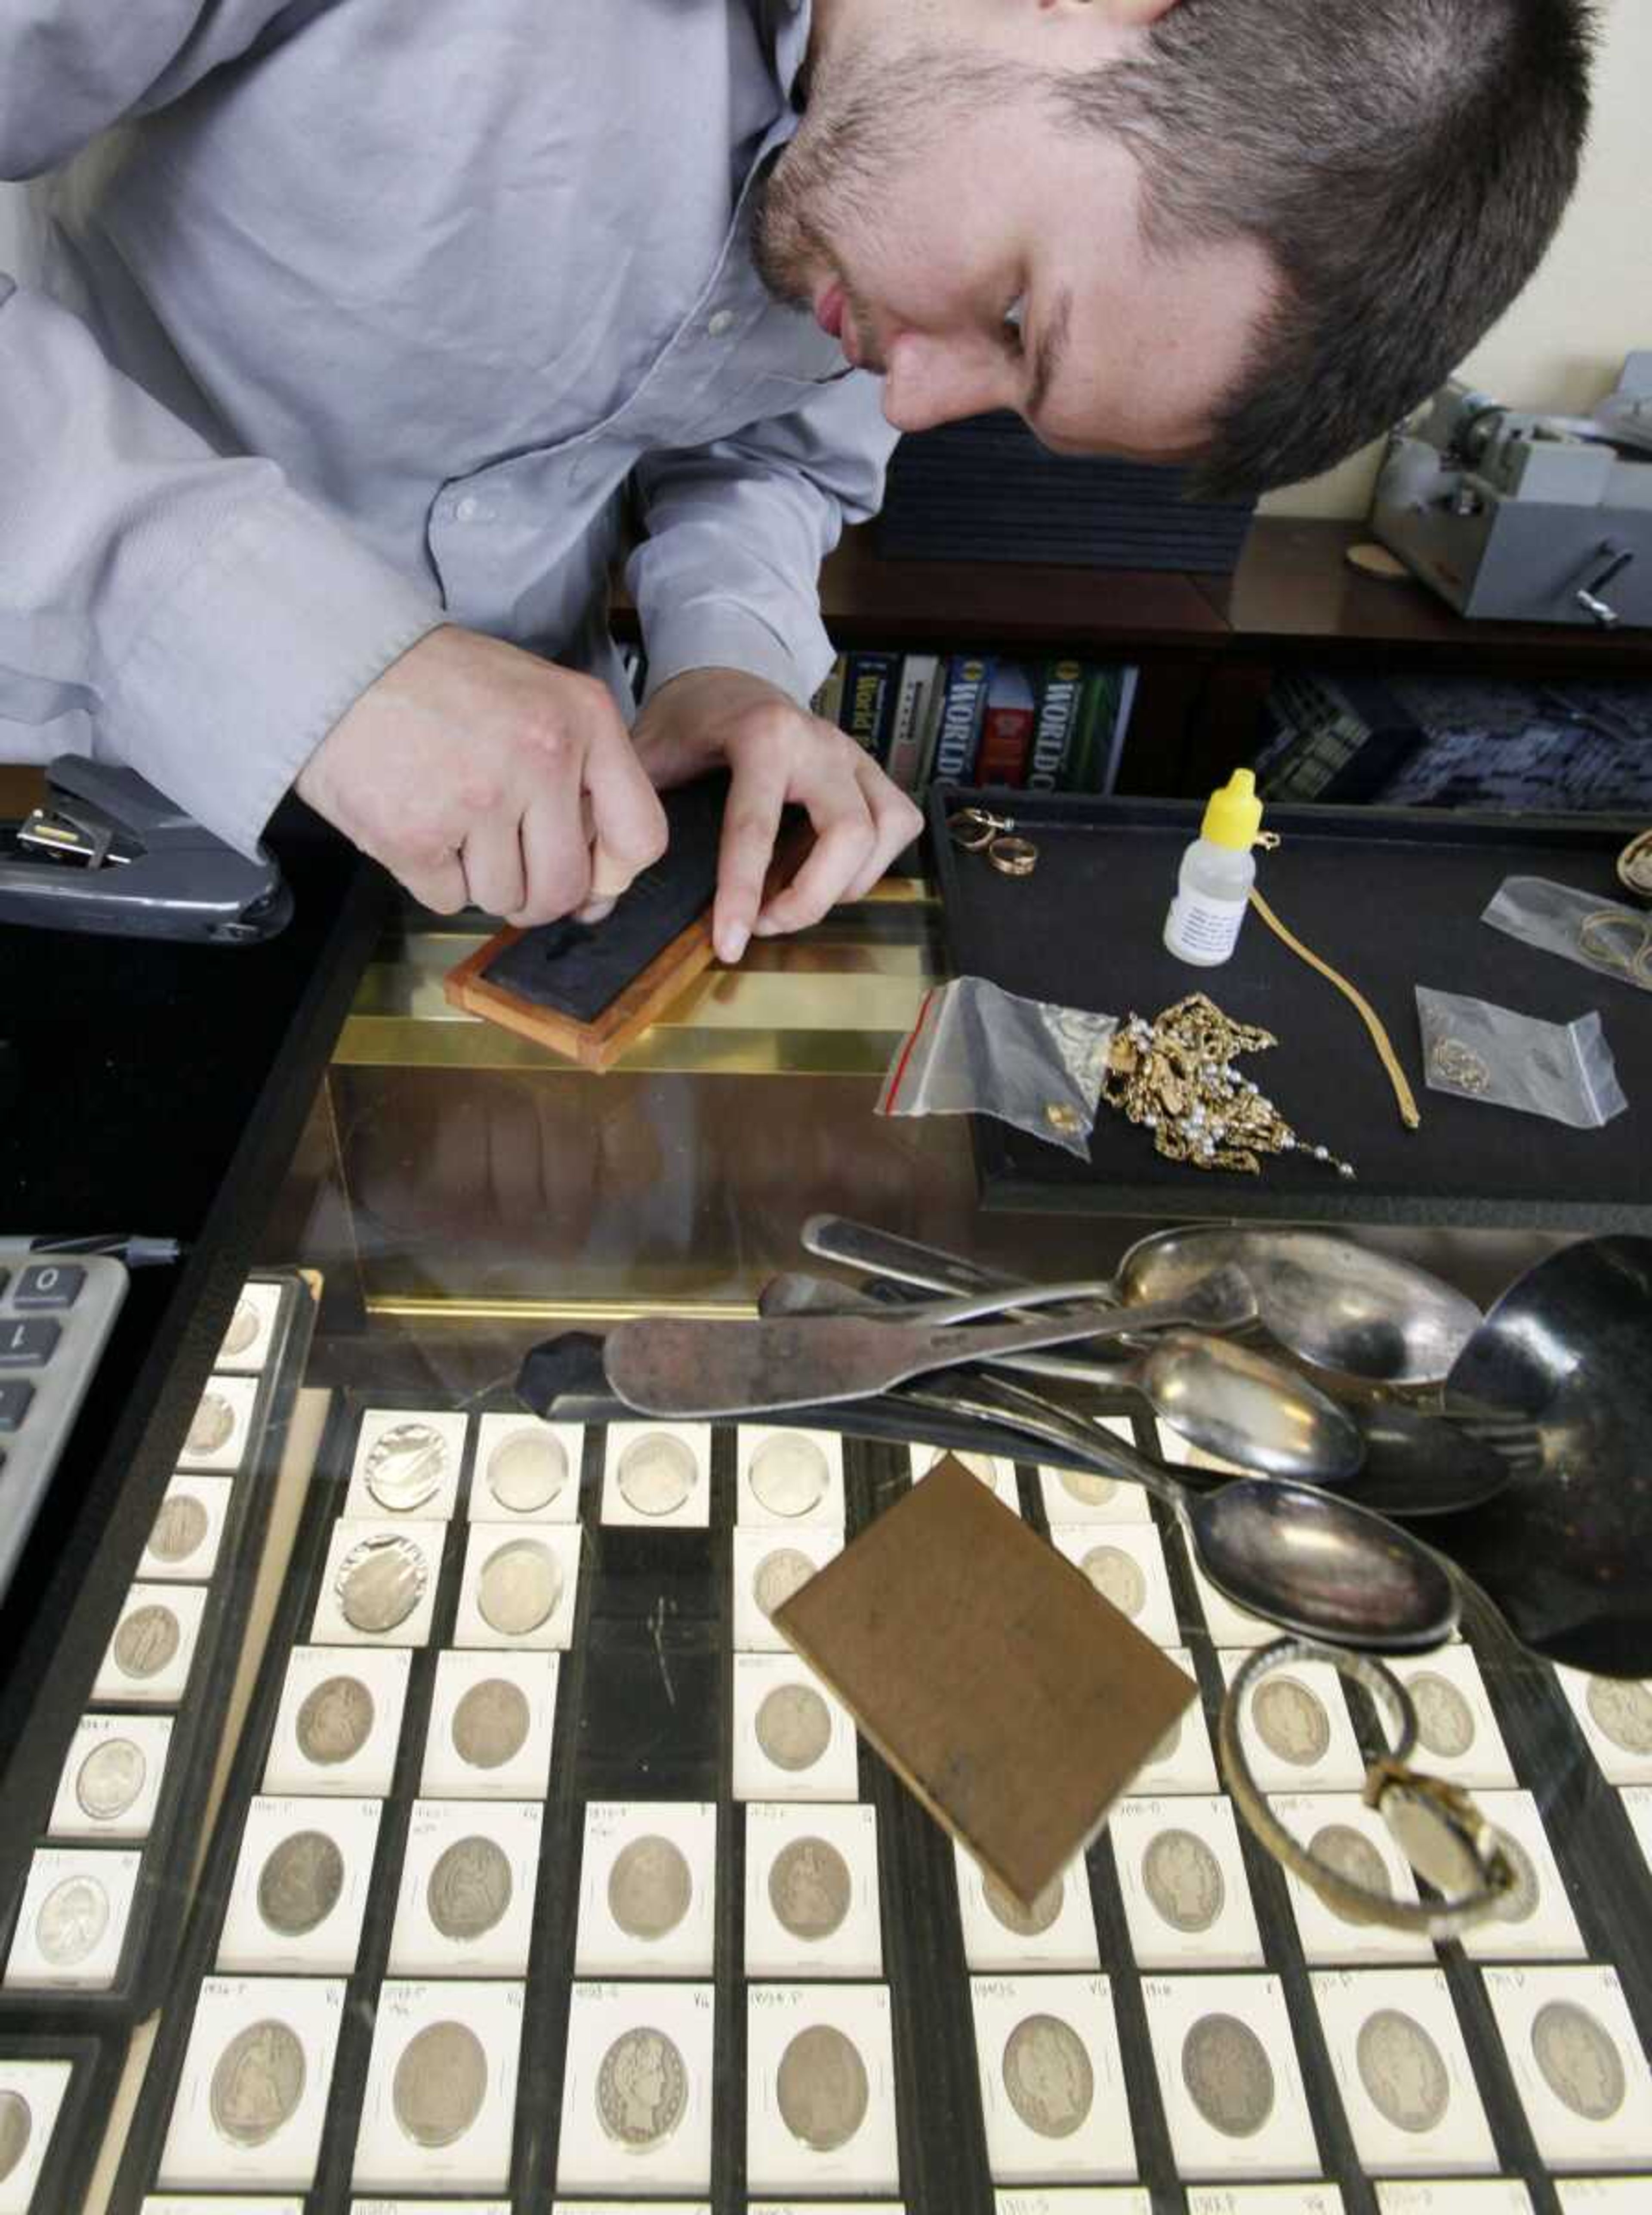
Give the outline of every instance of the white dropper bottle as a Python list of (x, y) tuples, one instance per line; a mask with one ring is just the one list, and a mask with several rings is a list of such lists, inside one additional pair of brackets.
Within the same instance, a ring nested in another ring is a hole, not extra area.
[(1227, 785), (1211, 795), (1199, 838), (1186, 848), (1180, 866), (1177, 888), (1164, 925), (1164, 943), (1176, 958), (1195, 966), (1218, 966), (1231, 956), (1244, 916), (1256, 872), (1253, 851), (1263, 813), (1250, 769), (1234, 770)]

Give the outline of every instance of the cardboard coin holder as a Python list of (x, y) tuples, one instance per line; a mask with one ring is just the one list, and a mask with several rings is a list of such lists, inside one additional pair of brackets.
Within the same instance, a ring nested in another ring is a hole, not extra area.
[(177, 1705), (184, 1695), (193, 1663), (206, 1599), (205, 1586), (154, 1586), (133, 1583), (93, 1684), (92, 1700), (97, 1705), (163, 1707)]
[(1514, 1788), (1518, 1782), (1489, 1703), (1476, 1657), (1466, 1645), (1447, 1646), (1421, 1658), (1389, 1658), (1389, 1665), (1410, 1691), (1418, 1713), (1419, 1738), (1411, 1758), (1413, 1767), (1470, 1789)]
[(481, 1415), (468, 1496), (469, 1520), (509, 1525), (577, 1522), (586, 1432), (583, 1425), (547, 1421), (527, 1414), (491, 1412)]
[(676, 1976), (711, 1978), (715, 1956), (717, 1807), (714, 1802), (589, 1801), (586, 1804), (574, 1973), (584, 1979)]
[(1188, 2182), (1264, 2176), (1314, 2176), (1321, 2166), (1297, 2058), (1283, 1987), (1274, 1975), (1145, 1977), (1142, 1985), (1158, 2082), (1178, 2173)]
[(1031, 1913), (1008, 1898), (955, 1838), (953, 1850), (966, 1960), (970, 1971), (979, 1974), (1004, 1975), (1028, 1972), (1096, 1972), (1102, 1966), (1087, 1866), (1082, 1856), (1062, 1872)]
[[(607, 1426), (604, 1450), (600, 1516), (604, 1527), (636, 1530), (709, 1529), (711, 1425), (673, 1422), (617, 1422)], [(660, 1488), (660, 1480), (628, 1474), (635, 1463), (627, 1458), (646, 1441), (665, 1438), (686, 1451), (681, 1461), (683, 1490), (679, 1499), (673, 1488)], [(666, 1502), (654, 1512), (636, 1502), (653, 1497)]]
[(398, 1979), (475, 1976), (525, 1978), (532, 1933), (544, 1811), (537, 1801), (494, 1802), (421, 1799), (411, 1811), (397, 1895), (387, 1973)]
[(715, 1999), (709, 1982), (574, 1982), (570, 2000), (556, 2189), (562, 2198), (704, 2194), (709, 2189)]
[[(164, 2193), (146, 2194), (140, 2206), (140, 2215), (306, 2215), (304, 2195), (289, 2196), (249, 2195), (240, 2194), (177, 2194)], [(440, 2215), (439, 2208), (427, 2202), (418, 2215)]]
[[(1001, 1457), (960, 1452), (950, 1456), (991, 1490), (996, 1498), (1010, 1511), (1019, 1515), (1022, 1510), (1015, 1463)], [(911, 1481), (915, 1484), (928, 1477), (943, 1460), (949, 1457), (946, 1450), (925, 1445), (907, 1448)]]
[(1553, 2186), (1563, 2215), (1642, 2215), (1647, 2203), (1647, 2176), (1553, 2179)]
[[(1040, 1495), (1047, 1523), (1053, 1531), (1056, 1526), (1098, 1524), (1151, 1524), (1154, 1521), (1151, 1500), (1144, 1487), (1131, 1482), (1051, 1465), (1038, 1464)], [(1135, 1447), (1135, 1430), (1127, 1416), (1099, 1417), (1100, 1426), (1127, 1446)]]
[(1118, 1525), (1102, 1531), (1092, 1526), (1052, 1525), (1051, 1538), (1059, 1551), (1083, 1572), (1099, 1592), (1123, 1612), (1151, 1642), (1162, 1647), (1177, 1646), (1180, 1634), (1160, 1537), (1154, 1525)]
[(209, 1379), (189, 1433), (177, 1458), (177, 1468), (232, 1475), (239, 1470), (247, 1451), (260, 1382), (256, 1376), (215, 1373)]
[[(765, 2200), (747, 2200), (746, 2215), (907, 2215), (904, 2202), (882, 2200), (869, 2200), (857, 2198), (852, 2201), (810, 2200), (807, 2202)], [(626, 2215), (626, 2211), (616, 2209), (612, 2215)]]
[[(1282, 1869), (1304, 1955), (1309, 1965), (1319, 1967), (1394, 1964), (1433, 1965), (1437, 1958), (1434, 1944), (1424, 1934), (1344, 1918), (1289, 1868)], [(1385, 1874), (1391, 1897), (1409, 1905), (1419, 1898), (1413, 1872), (1379, 1813), (1366, 1806), (1361, 1795), (1323, 1794), (1270, 1795), (1271, 1811), (1299, 1843), (1310, 1846), (1323, 1832), (1352, 1832), (1368, 1847)], [(1371, 1861), (1351, 1840), (1332, 1838), (1341, 1868), (1354, 1862), (1357, 1881), (1369, 1881), (1356, 1865)]]
[[(855, 1727), (846, 1709), (810, 1666), (795, 1654), (737, 1654), (734, 1659), (734, 1795), (736, 1800), (853, 1801), (858, 1795), (858, 1757)], [(824, 1740), (813, 1735), (819, 1712), (812, 1706), (794, 1730), (782, 1706), (798, 1690), (807, 1690), (824, 1709)], [(765, 1746), (759, 1729), (781, 1752), (795, 1744), (796, 1756), (777, 1761)], [(820, 1750), (810, 1759), (802, 1758), (817, 1742)]]
[(885, 1984), (750, 1985), (746, 1993), (746, 2179), (751, 2191), (765, 2194), (896, 2193), (900, 2187), (890, 2000)]
[(420, 1783), (421, 1793), (433, 1798), (543, 1799), (550, 1786), (560, 1665), (556, 1654), (474, 1650), (439, 1654)]
[(1460, 1938), (1465, 1954), (1476, 1960), (1581, 1960), (1588, 1953), (1534, 1798), (1525, 1791), (1480, 1791), (1474, 1795), (1480, 1810), (1511, 1842), (1517, 1864), (1536, 1877), (1536, 1905), (1526, 1905), (1524, 1893), (1517, 1903), (1519, 1913), (1471, 1927)]
[[(172, 2190), (306, 2190), (314, 2176), (347, 1991), (343, 1979), (211, 1976), (201, 1983), (159, 2168), (158, 2184)], [(296, 2040), (302, 2071), (284, 2064)]]
[(1185, 1532), (1180, 1532), (1177, 1538), (1201, 1606), (1206, 1629), (1213, 1644), (1222, 1649), (1249, 1649), (1273, 1643), (1281, 1635), (1279, 1627), (1239, 1607), (1226, 1598), (1207, 1578), (1188, 1543)]
[(153, 1537), (140, 1557), (138, 1573), (140, 1582), (210, 1582), (216, 1565), (233, 1487), (232, 1479), (181, 1471), (173, 1476), (157, 1517), (157, 1529), (163, 1534), (163, 1552), (154, 1551)]
[(1189, 2186), (1187, 2194), (1188, 2215), (1347, 2215), (1341, 2187), (1332, 2181), (1302, 2184), (1237, 2185), (1218, 2187)]
[(1619, 1798), (1646, 1862), (1649, 1874), (1652, 1874), (1652, 1787), (1627, 1787), (1620, 1789)]
[[(1363, 1787), (1366, 1766), (1354, 1733), (1339, 1673), (1328, 1664), (1306, 1660), (1272, 1672), (1251, 1685), (1242, 1704), (1238, 1729), (1256, 1786), (1264, 1792), (1360, 1791)], [(1246, 1656), (1225, 1650), (1218, 1658), (1225, 1679), (1231, 1683)], [(1261, 1724), (1256, 1714), (1259, 1697), (1264, 1702)]]
[(1136, 1965), (1143, 1971), (1193, 1967), (1216, 1969), (1262, 1967), (1265, 1961), (1231, 1800), (1218, 1796), (1165, 1799), (1125, 1798), (1112, 1812), (1108, 1823)]
[(1580, 1671), (1557, 1666), (1554, 1672), (1604, 1777), (1615, 1785), (1652, 1784), (1652, 1681), (1616, 1680), (1594, 1677)]
[(0, 2093), (9, 2092), (26, 2103), (30, 2119), (28, 2136), (9, 2174), (0, 2181), (0, 2215), (35, 2215), (30, 2206), (71, 2078), (72, 2065), (66, 2060), (16, 2058), (0, 2059)]
[(160, 1795), (173, 1727), (170, 1718), (152, 1715), (107, 1714), (83, 1716), (77, 1727), (59, 1782), (48, 1827), (53, 1840), (134, 1840), (147, 1838)]
[[(1483, 2178), (1454, 2180), (1383, 2180), (1374, 2183), (1378, 2215), (1536, 2215), (1528, 2186), (1518, 2180)], [(1557, 2185), (1564, 2208), (1565, 2185)]]
[[(636, 2202), (584, 2198), (574, 2200), (558, 2197), (551, 2202), (550, 2215), (636, 2215)], [(647, 2203), (648, 2215), (713, 2215), (709, 2201), (652, 2200)], [(789, 2215), (828, 2215), (828, 2212), (813, 2208), (804, 2211), (791, 2211)], [(863, 2206), (856, 2208), (853, 2215), (878, 2215), (878, 2211)], [(758, 2215), (757, 2203), (748, 2203), (748, 2215)], [(425, 2215), (422, 2207), (410, 2215)]]
[[(1220, 1788), (1210, 1732), (1201, 1700), (1195, 1697), (1164, 1733), (1127, 1788), (1130, 1796), (1160, 1797), (1189, 1793), (1208, 1796), (1215, 1795)], [(1197, 1684), (1196, 1671), (1189, 1648), (1165, 1647), (1165, 1658)]]
[[(784, 1578), (779, 1587), (789, 1592), (797, 1588), (791, 1581), (791, 1574), (802, 1574), (789, 1556), (800, 1556), (818, 1569), (843, 1549), (844, 1531), (819, 1525), (801, 1525), (783, 1532), (766, 1527), (736, 1528), (732, 1534), (733, 1641), (735, 1652), (787, 1652), (790, 1650), (758, 1597), (759, 1580), (768, 1574)], [(772, 1572), (765, 1572), (765, 1564), (775, 1564)]]
[[(468, 1420), (463, 1414), (437, 1409), (369, 1408), (363, 1413), (357, 1437), (348, 1487), (341, 1512), (344, 1519), (359, 1522), (443, 1522), (451, 1519), (456, 1509)], [(374, 1475), (376, 1457), (382, 1457), (397, 1436), (415, 1432), (429, 1436), (437, 1463), (415, 1489), (399, 1495), (394, 1479), (396, 1463), (392, 1457), (380, 1475)]]
[(243, 1286), (213, 1366), (219, 1371), (255, 1373), (263, 1370), (268, 1359), (280, 1306), (283, 1287), (278, 1283), (250, 1279)]
[(355, 2191), (442, 2188), (499, 2193), (507, 2189), (525, 1996), (524, 1985), (513, 1982), (388, 1980), (378, 1993), (372, 2052), (354, 2152), (353, 2182)]
[(990, 2171), (995, 2184), (1133, 2181), (1137, 2162), (1108, 1978), (1105, 1975), (971, 1978), (970, 1996)]
[(844, 1444), (840, 1433), (790, 1428), (782, 1426), (740, 1424), (735, 1432), (737, 1526), (794, 1530), (814, 1525), (841, 1531), (844, 1525)]
[(745, 1807), (744, 1972), (747, 1979), (882, 1978), (883, 1964), (875, 1810), (871, 1805), (758, 1801)]
[(105, 1991), (116, 1980), (142, 1859), (138, 1852), (47, 1848), (34, 1852), (14, 1929), (3, 1979), (8, 1989)]
[(1224, 1458), (1193, 1443), (1157, 1415), (1153, 1420), (1158, 1444), (1158, 1457), (1168, 1464), (1218, 1471), (1241, 1477), (1254, 1474), (1239, 1463)]
[(993, 2215), (1152, 2215), (1151, 2194), (1135, 2185), (1094, 2187), (996, 2189), (993, 2197)]
[[(216, 1966), (219, 1973), (347, 1975), (355, 1968), (368, 1900), (383, 1804), (378, 1799), (260, 1797), (252, 1800), (244, 1828), (230, 1896), (221, 1928)], [(303, 1839), (295, 1874), (283, 1882), (283, 1866), (295, 1858), (289, 1842)], [(331, 1850), (308, 1843), (317, 1838), (329, 1842)]]
[[(582, 1532), (578, 1524), (543, 1526), (531, 1533), (508, 1531), (494, 1523), (474, 1523), (466, 1532), (464, 1562), (451, 1641), (457, 1649), (566, 1650), (571, 1641), (581, 1562)], [(501, 1615), (498, 1598), (489, 1598), (489, 1578), (507, 1574), (513, 1549), (538, 1549), (531, 1558), (533, 1574), (544, 1597), (555, 1599), (542, 1619), (518, 1631), (510, 1623), (537, 1611), (537, 1600), (518, 1618)]]
[(1311, 1979), (1315, 2004), (1360, 2164), (1368, 2174), (1436, 2175), (1495, 2170), (1497, 2156), (1443, 1970), (1437, 1968), (1315, 1971)]
[[(411, 1657), (406, 1649), (342, 1652), (323, 1647), (294, 1647), (289, 1657), (265, 1769), (263, 1791), (274, 1795), (338, 1795), (347, 1797), (386, 1797), (390, 1793), (408, 1680)], [(364, 1687), (372, 1711), (358, 1739), (362, 1715), (360, 1697), (353, 1691), (341, 1719), (350, 1727), (316, 1734), (309, 1721), (318, 1704), (340, 1708), (334, 1691), (339, 1685)]]
[(1652, 2163), (1652, 2073), (1613, 1967), (1488, 1967), (1481, 1973), (1512, 2072), (1540, 2154), (1550, 2169), (1620, 2170)]
[[(310, 1630), (314, 1643), (378, 1648), (422, 1647), (428, 1641), (436, 1596), (440, 1582), (447, 1525), (443, 1521), (408, 1519), (353, 1519), (341, 1517), (329, 1533), (327, 1557)], [(347, 1617), (339, 1588), (341, 1578), (359, 1548), (381, 1546), (387, 1541), (395, 1543), (400, 1558), (416, 1561), (421, 1567), (422, 1581), (408, 1612), (381, 1631), (364, 1629)]]

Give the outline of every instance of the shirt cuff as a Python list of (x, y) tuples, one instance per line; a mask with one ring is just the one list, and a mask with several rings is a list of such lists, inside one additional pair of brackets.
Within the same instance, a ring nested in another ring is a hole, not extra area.
[(103, 721), (109, 747), (211, 832), (249, 856), (268, 818), (320, 742), (364, 690), (413, 644), (448, 619), (434, 586), (409, 577), (385, 561), (322, 509), (282, 487), (249, 504), (206, 545), (142, 624), (106, 680)]
[(690, 596), (645, 627), (647, 664), (646, 702), (671, 678), (691, 669), (716, 666), (736, 669), (770, 682), (805, 709), (831, 670), (835, 651), (817, 617), (802, 639), (789, 643), (749, 609), (729, 600)]

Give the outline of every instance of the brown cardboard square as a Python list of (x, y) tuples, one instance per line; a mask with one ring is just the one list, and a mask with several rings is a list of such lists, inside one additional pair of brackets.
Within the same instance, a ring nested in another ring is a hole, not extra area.
[(776, 1625), (847, 1706), (863, 1733), (928, 1809), (1023, 1905), (1029, 1905), (1084, 1848), (1172, 1723), (1197, 1695), (1195, 1684), (1094, 1590), (1089, 1580), (949, 1456), (774, 1613)]

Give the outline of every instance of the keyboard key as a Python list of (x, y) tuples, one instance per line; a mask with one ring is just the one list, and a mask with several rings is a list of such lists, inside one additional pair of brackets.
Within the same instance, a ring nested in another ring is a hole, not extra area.
[(58, 1324), (46, 1320), (7, 1321), (0, 1324), (0, 1369), (41, 1368), (52, 1354), (61, 1334)]
[(0, 1433), (14, 1433), (19, 1429), (34, 1395), (34, 1387), (22, 1380), (0, 1380)]
[(48, 1262), (29, 1266), (20, 1273), (12, 1298), (17, 1310), (65, 1310), (73, 1304), (85, 1284), (85, 1268), (77, 1264)]

